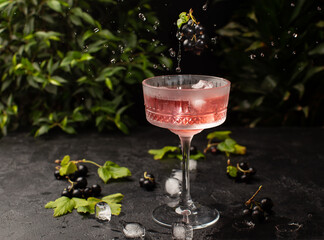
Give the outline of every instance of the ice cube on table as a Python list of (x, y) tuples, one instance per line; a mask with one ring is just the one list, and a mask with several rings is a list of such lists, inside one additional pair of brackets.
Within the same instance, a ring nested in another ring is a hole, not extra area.
[(100, 220), (106, 221), (110, 221), (111, 219), (111, 209), (107, 202), (100, 202), (96, 204), (95, 209), (95, 217)]
[(145, 235), (145, 229), (141, 224), (137, 223), (133, 222), (135, 223), (127, 223), (123, 224), (123, 232), (126, 238), (131, 238), (144, 239)]
[(197, 169), (197, 161), (193, 159), (190, 159), (189, 162), (189, 171), (193, 171)]
[(180, 222), (178, 223), (179, 222), (172, 224), (172, 239), (175, 240), (192, 240), (193, 238), (193, 228), (191, 225), (184, 223)]
[(197, 83), (192, 85), (191, 87), (194, 89), (205, 89), (212, 88), (214, 87), (213, 83), (208, 81), (202, 80), (201, 80)]
[(181, 191), (181, 182), (176, 178), (168, 178), (165, 183), (165, 190), (170, 196), (171, 197), (176, 197), (180, 195)]

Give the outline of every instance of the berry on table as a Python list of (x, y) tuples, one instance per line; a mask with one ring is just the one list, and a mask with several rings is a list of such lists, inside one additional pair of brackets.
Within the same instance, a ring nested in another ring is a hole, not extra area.
[(55, 170), (54, 175), (57, 180), (61, 180), (65, 179), (65, 177), (60, 175), (60, 174), (59, 170)]
[(79, 174), (79, 176), (81, 176), (86, 177), (88, 172), (88, 168), (84, 165), (80, 164), (76, 167), (78, 167), (78, 170), (77, 170)]
[(140, 186), (147, 190), (147, 191), (151, 191), (154, 190), (156, 183), (155, 185), (155, 180), (154, 175), (150, 173), (144, 172), (143, 176), (141, 178), (140, 176), (139, 182)]
[(92, 185), (92, 193), (94, 197), (96, 197), (100, 195), (101, 193), (101, 189), (100, 185), (96, 184)]
[(72, 197), (77, 198), (82, 198), (83, 194), (81, 189), (73, 189), (72, 193)]
[(87, 179), (84, 177), (78, 177), (76, 180), (76, 181), (73, 186), (75, 190), (76, 189), (82, 189), (86, 187), (87, 185)]
[(67, 189), (64, 189), (61, 194), (61, 196), (64, 196), (70, 198), (72, 197), (72, 192)]

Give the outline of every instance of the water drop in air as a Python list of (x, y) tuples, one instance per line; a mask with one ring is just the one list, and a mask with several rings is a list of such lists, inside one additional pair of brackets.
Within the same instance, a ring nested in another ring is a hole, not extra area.
[(144, 14), (143, 13), (139, 13), (138, 16), (142, 21), (146, 21), (146, 18)]
[(295, 7), (295, 4), (293, 3), (290, 4), (291, 7)]
[(107, 48), (108, 48), (108, 44), (104, 44), (104, 47)]
[(202, 10), (206, 11), (208, 7), (208, 0), (207, 0), (205, 4), (202, 6)]
[(175, 69), (177, 73), (180, 73), (181, 72), (181, 68), (179, 67), (178, 67)]
[(256, 56), (255, 54), (252, 54), (248, 56), (251, 58), (249, 59), (253, 60), (257, 57)]
[(264, 53), (260, 53), (260, 56), (263, 57), (265, 56)]
[(100, 31), (99, 28), (95, 28), (94, 31), (96, 33)]
[(169, 53), (171, 57), (175, 57), (176, 56), (176, 52), (171, 48), (169, 49)]
[(272, 46), (276, 45), (275, 44), (272, 40), (270, 44), (272, 45), (270, 46)]
[(153, 64), (153, 68), (156, 69), (157, 69), (158, 66), (155, 64)]
[(216, 44), (217, 43), (217, 39), (218, 38), (214, 37), (210, 39), (212, 44)]
[(317, 8), (318, 11), (321, 11), (322, 9), (319, 5)]
[(275, 59), (278, 59), (278, 55), (276, 53), (274, 56)]
[(113, 60), (112, 58), (110, 62), (113, 64), (117, 63), (116, 62), (116, 59), (114, 57)]
[(298, 37), (298, 34), (297, 33), (293, 33), (293, 37), (296, 38)]
[(292, 54), (295, 55), (296, 55), (296, 51), (293, 51)]

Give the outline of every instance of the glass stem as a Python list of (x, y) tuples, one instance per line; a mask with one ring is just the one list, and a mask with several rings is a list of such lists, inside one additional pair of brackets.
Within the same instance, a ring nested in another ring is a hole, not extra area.
[(191, 141), (193, 137), (194, 136), (179, 136), (181, 141), (182, 151), (182, 190), (180, 198), (180, 203), (179, 204), (182, 211), (187, 210), (192, 210), (195, 208), (193, 204), (190, 193), (190, 177), (189, 170), (190, 150)]

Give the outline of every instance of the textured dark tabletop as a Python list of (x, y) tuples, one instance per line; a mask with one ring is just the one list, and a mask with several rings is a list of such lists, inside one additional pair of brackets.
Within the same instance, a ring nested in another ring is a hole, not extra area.
[[(46, 239), (124, 239), (121, 229), (120, 221), (139, 222), (146, 227), (148, 239), (171, 239), (170, 229), (161, 227), (152, 221), (151, 211), (165, 199), (162, 182), (170, 175), (172, 168), (179, 168), (179, 160), (170, 160), (156, 161), (147, 153), (148, 149), (161, 148), (166, 145), (178, 145), (178, 137), (167, 130), (154, 127), (143, 127), (135, 130), (128, 136), (116, 133), (112, 134), (82, 133), (74, 136), (55, 134), (35, 139), (25, 133), (14, 133), (0, 139), (0, 240), (21, 239), (25, 240)], [(246, 161), (257, 169), (256, 179), (250, 184), (234, 182), (226, 177), (226, 160), (223, 154), (214, 155), (208, 154), (206, 160), (199, 161), (197, 171), (192, 173), (191, 182), (192, 198), (219, 210), (222, 216), (216, 224), (205, 229), (194, 231), (194, 239), (275, 239), (279, 238), (316, 239), (324, 239), (324, 128), (258, 128), (254, 129), (232, 128), (232, 137), (242, 145), (247, 146), (247, 154), (243, 156), (233, 156), (231, 161)], [(120, 192), (125, 196), (122, 202), (122, 213), (118, 216), (113, 216), (111, 222), (104, 224), (97, 222), (93, 215), (81, 215), (75, 212), (54, 219), (52, 209), (45, 209), (44, 204), (59, 197), (62, 190), (67, 186), (67, 182), (54, 180), (54, 160), (59, 159), (68, 154), (73, 159), (89, 159), (101, 164), (108, 160), (129, 168), (133, 175), (125, 180), (103, 184), (96, 174), (96, 168), (88, 165), (90, 173), (88, 179), (89, 184), (99, 183), (103, 189), (103, 196)], [(263, 187), (259, 197), (270, 197), (274, 203), (274, 214), (268, 223), (261, 224), (248, 231), (239, 230), (234, 227), (243, 204), (262, 183)], [(159, 185), (153, 192), (148, 192), (139, 187), (138, 178), (146, 170), (154, 174)], [(297, 223), (303, 226), (294, 234), (284, 237), (278, 233), (275, 226)], [(206, 144), (206, 134), (219, 129), (215, 128), (208, 131), (204, 131), (194, 137), (193, 142), (201, 151)]]

